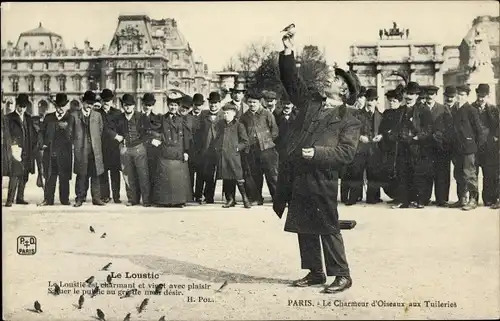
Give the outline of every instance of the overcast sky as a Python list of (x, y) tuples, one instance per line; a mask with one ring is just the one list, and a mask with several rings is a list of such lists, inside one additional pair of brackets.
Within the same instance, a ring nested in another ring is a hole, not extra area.
[(1, 28), (2, 48), (9, 39), (15, 43), (20, 33), (37, 27), (40, 21), (48, 29), (62, 36), (67, 47), (72, 47), (75, 42), (81, 48), (86, 38), (96, 48), (109, 44), (116, 27), (119, 14), (145, 14), (154, 19), (173, 18), (177, 20), (180, 31), (190, 43), (196, 55), (201, 56), (211, 71), (220, 70), (229, 58), (244, 48), (247, 42), (267, 40), (280, 44), (280, 30), (292, 22), (296, 24), (298, 45), (314, 44), (324, 49), (329, 62), (337, 61), (342, 67), (349, 58), (349, 46), (356, 42), (374, 42), (378, 40), (378, 29), (392, 27), (393, 20), (402, 28), (409, 28), (411, 39), (436, 42), (446, 45), (458, 45), (471, 26), (473, 18), (479, 15), (499, 15), (498, 1), (470, 1), (390, 1), (386, 2), (372, 1), (314, 2), (211, 2), (207, 3), (191, 2), (163, 3), (159, 2), (123, 3), (2, 3)]

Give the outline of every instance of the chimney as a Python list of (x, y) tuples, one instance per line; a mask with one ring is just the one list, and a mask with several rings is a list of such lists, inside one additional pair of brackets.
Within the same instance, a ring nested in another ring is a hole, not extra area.
[(84, 43), (84, 48), (86, 51), (90, 50), (90, 42), (87, 40), (85, 40)]

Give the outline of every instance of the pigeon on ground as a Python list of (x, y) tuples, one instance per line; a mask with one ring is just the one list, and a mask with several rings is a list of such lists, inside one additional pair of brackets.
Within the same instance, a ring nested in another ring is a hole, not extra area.
[(138, 308), (138, 313), (141, 313), (146, 307), (148, 303), (149, 299), (147, 298), (145, 298), (142, 302)]
[(34, 302), (34, 307), (35, 311), (39, 313), (44, 312), (41, 310), (41, 306), (39, 302), (37, 301)]
[(85, 282), (90, 285), (91, 284), (94, 282), (94, 276), (92, 276), (88, 278)]
[(132, 296), (132, 290), (127, 290), (125, 294), (124, 295), (120, 297), (120, 299), (127, 298)]
[(124, 321), (130, 321), (131, 313), (128, 313), (123, 320)]
[(92, 291), (91, 297), (92, 297), (96, 296), (99, 292), (99, 286), (96, 286)]
[(60, 293), (60, 286), (56, 283), (54, 283), (54, 289), (53, 291), (54, 295), (59, 295)]
[(78, 309), (81, 309), (84, 303), (84, 295), (82, 295), (84, 294), (80, 295), (78, 302)]
[(89, 228), (91, 233), (95, 233), (95, 231), (93, 227), (91, 225)]
[(106, 281), (107, 279), (107, 283), (111, 284), (112, 282), (112, 277), (110, 273), (109, 276), (108, 274)]
[(162, 283), (160, 284), (159, 284), (156, 286), (154, 294), (157, 295), (161, 294), (161, 292), (162, 290), (165, 285)]
[(161, 317), (160, 318), (158, 321), (166, 321), (165, 316), (163, 316)]
[(228, 281), (226, 280), (216, 292), (220, 292), (228, 285)]
[(107, 264), (100, 269), (103, 271), (107, 271), (112, 264), (111, 262)]
[(106, 233), (103, 233), (100, 238), (105, 238), (106, 237)]
[(102, 321), (106, 321), (105, 319), (105, 315), (103, 311), (99, 309), (97, 309), (97, 315), (99, 320)]

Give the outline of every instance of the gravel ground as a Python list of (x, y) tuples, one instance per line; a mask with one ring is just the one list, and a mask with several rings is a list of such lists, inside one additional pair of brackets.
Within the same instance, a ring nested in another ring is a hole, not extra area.
[[(222, 209), (220, 204), (199, 206), (191, 205), (183, 209), (142, 208), (111, 204), (98, 208), (87, 204), (78, 209), (61, 206), (38, 208), (34, 204), (3, 209), (3, 320), (96, 320), (96, 308), (104, 311), (107, 320), (122, 320), (130, 311), (132, 320), (157, 320), (164, 314), (167, 320), (278, 319), (461, 319), (465, 318), (496, 319), (500, 317), (499, 212), (482, 207), (470, 212), (432, 207), (424, 209), (392, 210), (385, 204), (367, 206), (363, 203), (351, 207), (339, 206), (341, 218), (358, 220), (357, 228), (343, 233), (354, 284), (348, 291), (334, 295), (321, 294), (321, 287), (295, 288), (287, 286), (290, 281), (304, 276), (306, 271), (301, 270), (296, 235), (282, 231), (284, 222), (275, 216), (269, 203), (248, 210), (239, 205), (232, 209)], [(70, 293), (57, 296), (48, 293), (49, 282), (82, 282), (92, 275), (101, 287), (110, 271), (122, 274), (122, 278), (112, 279), (115, 284), (145, 284), (142, 294), (120, 300), (118, 294), (100, 294), (92, 298), (86, 294), (82, 310), (75, 307), (79, 296), (72, 287), (62, 287)], [(30, 256), (17, 255), (16, 248), (18, 235), (34, 235), (37, 239), (37, 254)], [(167, 283), (168, 294), (157, 296), (143, 294), (150, 283)], [(41, 193), (30, 180), (25, 199), (34, 203), (41, 200)], [(126, 273), (158, 273), (158, 279), (125, 279)], [(146, 296), (151, 299), (143, 313), (138, 313), (137, 307)], [(427, 307), (425, 301), (447, 303), (454, 307)], [(34, 300), (41, 302), (43, 313), (33, 313)], [(229, 284), (220, 292), (215, 292), (225, 280)], [(111, 261), (109, 272), (99, 270)], [(344, 306), (354, 302), (368, 306)], [(388, 305), (406, 302), (406, 307)], [(91, 224), (97, 233), (88, 231)], [(107, 238), (99, 238), (104, 231)], [(420, 307), (408, 303), (420, 303)]]

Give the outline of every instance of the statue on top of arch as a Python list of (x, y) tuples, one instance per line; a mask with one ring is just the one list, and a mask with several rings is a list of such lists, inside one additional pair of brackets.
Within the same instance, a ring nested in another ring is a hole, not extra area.
[(491, 59), (491, 51), (487, 36), (483, 29), (476, 29), (474, 38), (473, 39), (469, 51), (469, 61), (468, 65), (471, 78), (478, 78), (478, 82), (487, 81), (494, 78), (493, 69), (493, 65)]

